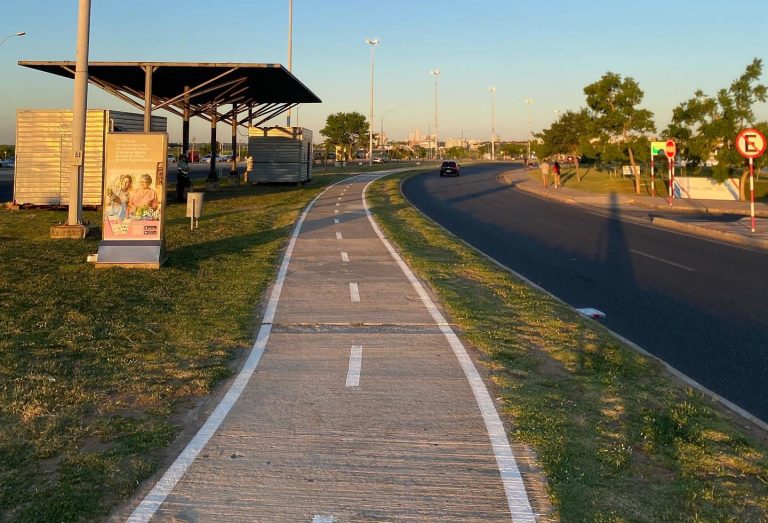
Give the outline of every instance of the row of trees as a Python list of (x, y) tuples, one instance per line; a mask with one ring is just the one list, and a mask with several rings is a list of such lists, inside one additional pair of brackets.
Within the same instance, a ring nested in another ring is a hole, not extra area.
[[(652, 112), (640, 107), (644, 94), (635, 79), (608, 72), (599, 80), (585, 87), (586, 107), (576, 111), (566, 111), (547, 129), (536, 135), (538, 142), (535, 148), (540, 158), (562, 153), (577, 158), (585, 157), (606, 161), (628, 161), (634, 168), (638, 160), (645, 161), (650, 159), (649, 133), (656, 133)], [(768, 95), (768, 88), (759, 81), (762, 71), (762, 60), (755, 58), (742, 75), (727, 88), (720, 89), (713, 97), (698, 89), (692, 98), (679, 104), (673, 111), (671, 122), (663, 132), (664, 139), (675, 139), (678, 149), (678, 154), (694, 167), (705, 165), (711, 166), (713, 178), (721, 182), (737, 174), (741, 174), (742, 200), (747, 172), (743, 159), (735, 149), (734, 141), (738, 132), (747, 127), (756, 127), (765, 133), (768, 129), (768, 123), (755, 121), (753, 107), (758, 102), (765, 102)], [(639, 195), (641, 183), (638, 169), (633, 169), (635, 173), (635, 189)], [(581, 180), (577, 163), (577, 181)]]
[[(326, 138), (325, 143), (318, 148), (325, 148), (327, 152), (334, 150), (336, 146), (342, 148), (349, 157), (358, 149), (368, 149), (369, 141), (369, 125), (365, 116), (357, 112), (346, 113), (342, 112), (329, 115), (324, 128), (319, 131)], [(419, 146), (409, 146), (404, 142), (394, 142), (389, 152), (390, 157), (397, 159), (413, 158), (420, 159), (429, 157), (430, 150)], [(490, 153), (490, 144), (483, 144), (475, 152), (463, 147), (451, 147), (442, 152), (444, 157), (461, 159), (484, 155)], [(512, 143), (497, 144), (497, 153), (509, 156), (523, 155), (524, 145)], [(374, 143), (378, 143), (378, 135), (374, 133)]]

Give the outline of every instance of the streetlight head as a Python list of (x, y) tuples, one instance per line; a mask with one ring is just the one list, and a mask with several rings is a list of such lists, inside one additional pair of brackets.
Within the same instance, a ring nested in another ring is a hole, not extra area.
[(430, 71), (430, 74), (434, 75), (438, 75), (440, 74), (440, 70), (439, 69), (435, 69)]
[(374, 39), (367, 39), (365, 40), (367, 44), (374, 46), (378, 44), (379, 44), (379, 40), (376, 38), (372, 38)]
[(18, 32), (14, 35), (17, 36), (22, 36), (26, 35), (26, 32)]
[(532, 104), (533, 102), (533, 100), (529, 98), (526, 98), (525, 101), (526, 104)]
[(489, 92), (494, 93), (496, 92), (496, 88), (494, 87), (490, 87), (489, 90)]

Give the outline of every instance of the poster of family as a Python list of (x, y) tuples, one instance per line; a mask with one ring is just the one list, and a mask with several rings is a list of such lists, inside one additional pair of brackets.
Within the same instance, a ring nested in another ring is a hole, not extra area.
[(109, 133), (106, 139), (102, 234), (102, 240), (161, 240), (163, 231), (163, 215), (166, 196), (165, 184), (167, 149), (167, 133)]

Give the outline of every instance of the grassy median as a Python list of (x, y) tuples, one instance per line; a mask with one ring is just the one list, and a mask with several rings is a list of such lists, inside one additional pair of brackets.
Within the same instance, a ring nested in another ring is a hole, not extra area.
[[(591, 193), (605, 194), (612, 193), (635, 195), (634, 178), (622, 176), (620, 168), (613, 170), (606, 168), (600, 169), (589, 165), (580, 167), (579, 171), (580, 183), (576, 173), (575, 166), (571, 164), (564, 164), (562, 168), (561, 180), (564, 187)], [(664, 198), (668, 193), (668, 176), (666, 163), (657, 166), (653, 183), (657, 197)], [(765, 175), (761, 176), (757, 173), (755, 179), (755, 201), (768, 201), (768, 180)], [(641, 173), (641, 196), (651, 196), (651, 181), (650, 173), (644, 169)], [(537, 166), (529, 171), (529, 175), (538, 182), (542, 181), (540, 170)], [(697, 177), (703, 176), (699, 170), (692, 170), (684, 175)], [(551, 173), (548, 177), (548, 184), (554, 183)], [(682, 176), (678, 169), (674, 176)], [(747, 199), (749, 199), (749, 189), (747, 184)]]
[(642, 356), (617, 341), (597, 324), (580, 316), (573, 309), (521, 282), (442, 230), (413, 209), (401, 196), (399, 185), (406, 173), (377, 182), (368, 192), (373, 214), (417, 274), (432, 287), (465, 339), (483, 354), (513, 428), (512, 436), (534, 448), (549, 481), (550, 496), (563, 521), (768, 521), (768, 458), (765, 435), (752, 431), (699, 393), (673, 382), (656, 362)]

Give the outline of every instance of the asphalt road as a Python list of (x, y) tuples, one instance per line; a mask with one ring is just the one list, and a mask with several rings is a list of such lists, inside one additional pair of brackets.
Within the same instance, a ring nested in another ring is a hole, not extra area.
[(437, 171), (409, 179), (404, 186), (405, 196), (427, 215), (469, 243), (575, 307), (593, 307), (607, 313), (606, 325), (707, 387), (768, 423), (768, 286), (767, 282), (768, 254), (650, 227), (648, 213), (615, 207), (596, 209), (555, 202), (515, 190), (497, 180), (497, 175), (512, 166), (463, 166), (461, 178), (440, 178)]

